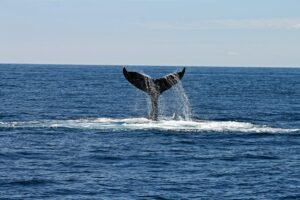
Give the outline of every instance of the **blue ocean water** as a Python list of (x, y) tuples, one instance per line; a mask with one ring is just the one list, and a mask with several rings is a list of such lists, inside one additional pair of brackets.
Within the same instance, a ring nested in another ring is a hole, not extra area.
[[(146, 119), (149, 109), (147, 96), (128, 83), (122, 75), (122, 66), (30, 65), (0, 64), (0, 199), (7, 199), (287, 199), (300, 199), (300, 68), (215, 68), (211, 67), (187, 68), (182, 83), (163, 94), (160, 100), (160, 112), (159, 121), (155, 122)], [(127, 66), (128, 70), (142, 72), (156, 78), (181, 69), (176, 67), (141, 67)], [(178, 118), (173, 120), (174, 112)]]

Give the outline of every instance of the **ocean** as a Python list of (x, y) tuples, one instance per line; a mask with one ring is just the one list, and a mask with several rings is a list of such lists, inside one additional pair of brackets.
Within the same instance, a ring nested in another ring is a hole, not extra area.
[[(152, 121), (147, 118), (149, 111), (149, 99), (143, 92), (133, 87), (122, 75), (122, 66), (47, 65), (46, 65), (0, 64), (0, 199), (175, 199), (300, 199), (300, 68), (251, 68), (217, 67), (187, 67), (182, 82), (162, 94), (159, 101), (159, 121)], [(157, 78), (182, 69), (182, 67), (136, 66), (127, 66), (127, 70), (141, 72)]]

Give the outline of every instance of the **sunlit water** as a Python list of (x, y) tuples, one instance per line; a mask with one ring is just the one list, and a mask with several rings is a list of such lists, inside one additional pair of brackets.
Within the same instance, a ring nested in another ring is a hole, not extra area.
[[(216, 68), (188, 68), (182, 82), (163, 94), (159, 100), (159, 121), (148, 120), (148, 97), (128, 83), (123, 76), (121, 67), (85, 66), (60, 66), (0, 65), (0, 193), (0, 199), (300, 199), (300, 178), (299, 174), (300, 160), (300, 69)], [(160, 67), (127, 67), (131, 70), (142, 71), (155, 79), (182, 68)]]

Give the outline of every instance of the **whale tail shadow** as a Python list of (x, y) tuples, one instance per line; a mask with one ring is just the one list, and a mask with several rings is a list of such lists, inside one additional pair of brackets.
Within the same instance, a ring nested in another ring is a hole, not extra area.
[(169, 89), (174, 85), (180, 81), (184, 75), (185, 71), (184, 67), (183, 70), (179, 72), (175, 72), (158, 79), (153, 79), (150, 77), (146, 75), (136, 72), (131, 72), (127, 71), (125, 67), (123, 69), (123, 73), (125, 77), (130, 83), (136, 87), (149, 95), (151, 100), (151, 106), (150, 119), (155, 120), (157, 120), (158, 114), (158, 97), (165, 91)]

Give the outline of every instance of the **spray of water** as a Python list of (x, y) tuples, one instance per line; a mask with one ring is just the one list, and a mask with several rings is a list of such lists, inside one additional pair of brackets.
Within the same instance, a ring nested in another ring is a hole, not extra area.
[(186, 94), (181, 82), (178, 82), (177, 84), (160, 96), (159, 103), (159, 108), (160, 118), (165, 119), (171, 118), (174, 119), (180, 120), (191, 121), (192, 115), (190, 103), (187, 95)]
[(192, 114), (191, 109), (190, 103), (187, 95), (186, 94), (181, 82), (180, 82), (173, 87), (175, 95), (177, 96), (177, 100), (176, 105), (177, 103), (177, 108), (179, 108), (178, 113), (181, 118), (187, 121), (191, 121)]

